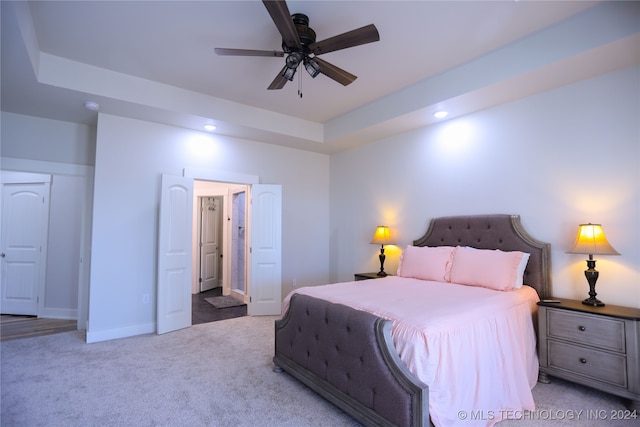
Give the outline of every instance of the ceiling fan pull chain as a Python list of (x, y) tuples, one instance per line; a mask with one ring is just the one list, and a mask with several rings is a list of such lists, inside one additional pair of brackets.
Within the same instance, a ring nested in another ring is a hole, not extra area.
[(300, 73), (299, 75), (298, 73), (298, 94), (301, 99), (303, 97), (302, 90), (302, 74), (304, 73)]

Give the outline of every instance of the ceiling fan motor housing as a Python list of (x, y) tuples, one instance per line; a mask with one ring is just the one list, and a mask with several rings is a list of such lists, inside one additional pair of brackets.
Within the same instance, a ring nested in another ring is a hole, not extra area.
[[(309, 23), (309, 19), (307, 15), (299, 13), (296, 13), (291, 16), (297, 31), (300, 41), (302, 48), (299, 52), (305, 54), (311, 53), (308, 46), (316, 41), (316, 35), (315, 31), (308, 26)], [(288, 53), (291, 52), (296, 51), (296, 49), (292, 49), (284, 44), (284, 40), (282, 46), (284, 51)]]

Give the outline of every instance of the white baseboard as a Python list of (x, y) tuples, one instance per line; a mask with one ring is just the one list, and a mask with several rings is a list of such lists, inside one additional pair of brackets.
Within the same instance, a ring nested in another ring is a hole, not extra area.
[(119, 328), (96, 331), (87, 330), (86, 335), (86, 343), (92, 343), (117, 339), (156, 332), (156, 324), (155, 323), (150, 323)]

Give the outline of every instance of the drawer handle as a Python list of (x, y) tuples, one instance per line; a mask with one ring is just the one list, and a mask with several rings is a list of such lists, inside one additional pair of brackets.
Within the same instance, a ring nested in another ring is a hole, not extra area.
[(580, 331), (584, 331), (587, 329), (583, 326), (579, 326), (578, 328)]
[(588, 361), (584, 358), (581, 358), (579, 359), (581, 363), (586, 364), (587, 362)]

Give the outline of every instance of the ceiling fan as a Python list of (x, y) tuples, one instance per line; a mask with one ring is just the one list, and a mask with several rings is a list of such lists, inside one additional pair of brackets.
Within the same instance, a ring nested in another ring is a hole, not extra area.
[(319, 74), (323, 74), (345, 86), (353, 82), (358, 77), (318, 57), (322, 54), (373, 42), (380, 40), (376, 27), (372, 24), (317, 42), (315, 31), (309, 27), (309, 18), (302, 13), (290, 14), (285, 0), (262, 0), (273, 21), (282, 36), (282, 51), (218, 48), (213, 49), (217, 55), (282, 57), (286, 56), (285, 65), (269, 86), (268, 90), (282, 89), (287, 81), (292, 81), (298, 68), (302, 64), (310, 75), (314, 78)]

